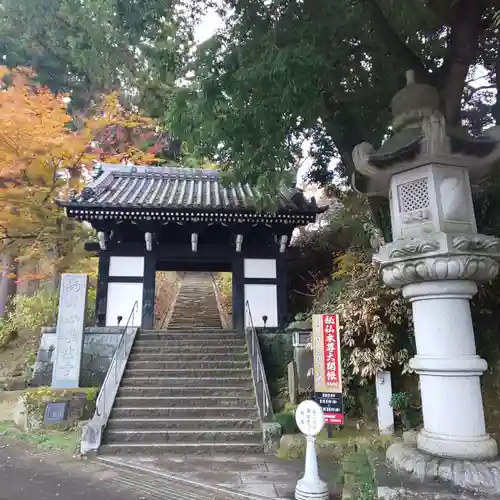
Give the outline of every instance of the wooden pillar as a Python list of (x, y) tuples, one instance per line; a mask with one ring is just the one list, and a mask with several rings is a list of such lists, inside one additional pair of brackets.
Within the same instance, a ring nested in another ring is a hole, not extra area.
[(284, 255), (280, 255), (277, 259), (277, 296), (278, 318), (278, 328), (283, 329), (288, 325), (288, 315), (287, 306), (288, 296), (287, 298), (288, 291), (287, 286), (288, 282), (287, 273), (287, 261)]
[(232, 314), (233, 328), (238, 331), (243, 331), (245, 322), (245, 309), (244, 286), (244, 273), (243, 258), (240, 256), (236, 256), (233, 261), (232, 270)]
[(154, 317), (155, 295), (156, 264), (156, 254), (152, 252), (148, 252), (145, 256), (144, 271), (144, 278), (143, 305), (142, 310), (143, 314), (142, 319), (142, 328), (147, 329), (154, 329)]
[(95, 312), (96, 316), (96, 321), (98, 326), (105, 326), (107, 299), (107, 292), (109, 276), (110, 253), (106, 252), (99, 253), (98, 272)]

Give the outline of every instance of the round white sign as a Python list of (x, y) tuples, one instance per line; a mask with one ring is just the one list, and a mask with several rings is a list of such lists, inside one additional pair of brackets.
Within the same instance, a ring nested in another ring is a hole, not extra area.
[(311, 400), (306, 400), (299, 404), (296, 411), (296, 422), (300, 431), (307, 436), (315, 436), (319, 434), (323, 428), (325, 424), (323, 411), (319, 404)]

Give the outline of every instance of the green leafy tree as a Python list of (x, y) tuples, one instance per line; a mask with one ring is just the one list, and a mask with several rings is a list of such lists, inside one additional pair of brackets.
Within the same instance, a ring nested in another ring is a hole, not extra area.
[[(492, 21), (492, 0), (448, 0), (395, 2), (391, 0), (368, 0), (263, 2), (259, 0), (225, 1), (225, 7), (232, 9), (225, 28), (205, 43), (190, 57), (177, 57), (169, 51), (157, 53), (150, 68), (154, 79), (161, 80), (161, 70), (170, 69), (177, 77), (189, 75), (184, 85), (166, 89), (156, 96), (166, 110), (165, 120), (172, 130), (198, 148), (200, 152), (233, 169), (237, 175), (266, 187), (275, 186), (277, 180), (291, 174), (304, 140), (308, 140), (313, 161), (312, 178), (324, 182), (331, 179), (328, 169), (333, 157), (339, 159), (339, 172), (344, 179), (352, 170), (351, 151), (362, 140), (378, 144), (388, 132), (390, 98), (404, 85), (404, 71), (414, 69), (418, 81), (436, 85), (442, 96), (442, 110), (449, 124), (456, 127), (463, 122), (474, 132), (495, 121), (497, 114), (491, 104), (498, 53), (497, 33)], [(475, 70), (481, 66), (486, 72), (487, 88), (474, 89)]]

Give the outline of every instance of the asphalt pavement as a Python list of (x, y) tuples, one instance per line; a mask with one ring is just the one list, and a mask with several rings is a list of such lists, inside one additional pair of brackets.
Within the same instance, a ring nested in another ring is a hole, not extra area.
[(41, 450), (32, 444), (16, 441), (11, 441), (0, 437), (0, 500), (81, 500), (85, 499), (100, 500), (233, 500), (237, 498), (220, 493), (189, 486), (174, 481), (162, 480), (141, 473), (108, 466), (98, 461), (84, 460), (77, 456), (73, 456), (66, 453)]

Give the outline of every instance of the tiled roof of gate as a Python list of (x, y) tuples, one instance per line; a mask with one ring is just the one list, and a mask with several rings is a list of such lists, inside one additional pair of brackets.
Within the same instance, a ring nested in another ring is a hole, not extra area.
[[(60, 202), (61, 206), (94, 208), (103, 207), (170, 209), (183, 209), (251, 211), (256, 209), (255, 201), (259, 196), (258, 191), (247, 184), (240, 183), (227, 187), (223, 186), (216, 171), (185, 168), (161, 167), (148, 167), (129, 165), (118, 165), (100, 164), (100, 175), (78, 195), (66, 202)], [(308, 201), (301, 190), (296, 188), (280, 194), (278, 198), (272, 200), (279, 211), (306, 213), (319, 213), (325, 210), (317, 207), (315, 200)]]

